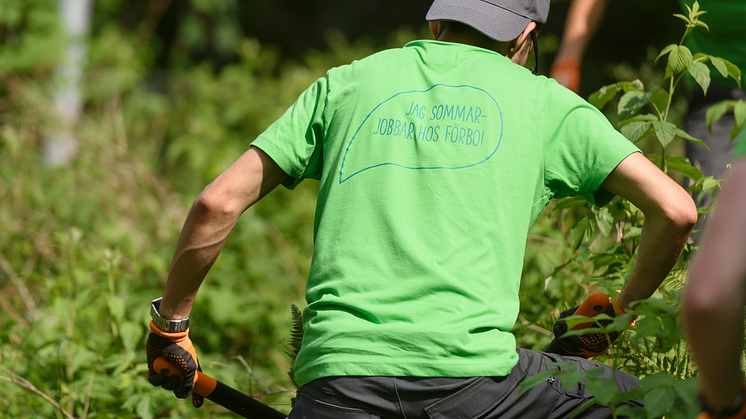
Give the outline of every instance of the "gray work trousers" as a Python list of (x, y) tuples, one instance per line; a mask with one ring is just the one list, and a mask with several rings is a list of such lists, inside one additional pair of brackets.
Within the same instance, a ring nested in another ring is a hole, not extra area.
[[(550, 379), (518, 397), (521, 382), (526, 378), (548, 368), (547, 363), (571, 361), (583, 370), (603, 368), (605, 378), (612, 378), (612, 369), (606, 365), (576, 357), (568, 357), (518, 348), (519, 362), (508, 376), (494, 377), (449, 378), (445, 377), (329, 377), (316, 380), (303, 386), (300, 390), (298, 400), (287, 419), (517, 419), (568, 418), (593, 397), (582, 382), (566, 390), (558, 380)], [(601, 404), (595, 404), (576, 417), (583, 419), (612, 418), (609, 407)], [(616, 370), (614, 377), (621, 392), (629, 392), (640, 382), (637, 378)], [(627, 403), (641, 408), (642, 400), (636, 399)]]

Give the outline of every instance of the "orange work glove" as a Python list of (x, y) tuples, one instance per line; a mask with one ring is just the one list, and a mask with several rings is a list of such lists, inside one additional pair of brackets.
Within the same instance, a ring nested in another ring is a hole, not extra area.
[(560, 59), (553, 63), (550, 70), (550, 77), (556, 80), (560, 84), (566, 87), (576, 93), (578, 94), (581, 75), (581, 62), (573, 59)]
[[(189, 330), (181, 332), (166, 332), (159, 328), (151, 320), (149, 336), (146, 343), (148, 371), (148, 381), (155, 386), (160, 386), (168, 390), (173, 390), (176, 397), (185, 398), (191, 394), (194, 407), (201, 407), (204, 401), (203, 397), (192, 392), (197, 378), (197, 371), (201, 371), (198, 362), (196, 352), (188, 335)], [(154, 368), (153, 363), (160, 356), (164, 357), (172, 364), (181, 370), (181, 378), (174, 376), (168, 377), (158, 373)]]

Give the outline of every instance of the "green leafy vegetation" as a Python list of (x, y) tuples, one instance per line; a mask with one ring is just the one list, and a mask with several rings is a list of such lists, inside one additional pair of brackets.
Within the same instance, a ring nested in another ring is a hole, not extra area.
[[(54, 0), (9, 0), (0, 2), (0, 256), (0, 411), (3, 417), (116, 418), (236, 417), (211, 403), (199, 410), (146, 382), (145, 345), (150, 300), (161, 295), (178, 233), (195, 196), (245, 150), (250, 141), (286, 110), (300, 92), (331, 67), (366, 56), (377, 49), (368, 41), (349, 43), (341, 33), (328, 34), (328, 50), (311, 52), (296, 62), (280, 60), (278, 51), (253, 39), (242, 38), (235, 28), (235, 3), (198, 1), (179, 29), (166, 76), (154, 71), (160, 46), (151, 19), (129, 26), (112, 22), (124, 3), (117, 0), (98, 1), (84, 89), (85, 113), (72, 129), (81, 146), (77, 158), (67, 167), (47, 167), (40, 158), (44, 141), (64, 124), (53, 104), (53, 77), (62, 39)], [(305, 182), (292, 192), (279, 188), (242, 216), (193, 307), (191, 335), (206, 373), (287, 413), (295, 388), (288, 373), (299, 343), (299, 312), (288, 316), (288, 306), (304, 306), (303, 294), (311, 256), (316, 183)], [(613, 293), (621, 287), (634, 261), (644, 215), (630, 203), (620, 199), (599, 210), (573, 198), (552, 202), (532, 230), (526, 253), (519, 320), (514, 329), (520, 346), (542, 351), (550, 341), (552, 325), (561, 311), (579, 303), (592, 289)], [(705, 87), (710, 65), (721, 74), (740, 79), (740, 72), (718, 57), (692, 55), (681, 43), (651, 54), (641, 71), (619, 66), (620, 81), (600, 90), (589, 99), (606, 112), (626, 137), (642, 146), (661, 168), (693, 180), (692, 194), (716, 189), (720, 180), (708, 178), (674, 151), (682, 141), (699, 142), (677, 127), (680, 110), (674, 91), (685, 72)], [(633, 329), (626, 317), (615, 319), (609, 330), (627, 330), (601, 361), (644, 378), (641, 394), (648, 403), (642, 413), (619, 408), (616, 413), (645, 417), (692, 417), (695, 368), (682, 338), (677, 306), (692, 248), (688, 246), (680, 262), (653, 299), (639, 304), (633, 313), (640, 316)], [(570, 371), (559, 379), (586, 379), (597, 400), (612, 402), (627, 398), (591, 375)], [(204, 35), (209, 22), (224, 29), (208, 42), (218, 43), (218, 57), (207, 61), (194, 58), (208, 49)], [(711, 122), (733, 108), (740, 127), (746, 117), (743, 102), (726, 103), (712, 111)], [(405, 30), (394, 33), (385, 44), (396, 47), (422, 35)], [(703, 26), (694, 8), (686, 25)], [(667, 55), (666, 71), (654, 66)]]

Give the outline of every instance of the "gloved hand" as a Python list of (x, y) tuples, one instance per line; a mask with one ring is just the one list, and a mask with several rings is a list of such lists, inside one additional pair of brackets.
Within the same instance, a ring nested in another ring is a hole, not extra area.
[(578, 94), (581, 75), (581, 64), (579, 61), (572, 59), (560, 59), (553, 63), (550, 70), (550, 77), (556, 80), (560, 84), (566, 87), (576, 93)]
[[(188, 336), (189, 330), (181, 332), (166, 332), (160, 329), (151, 320), (149, 336), (146, 343), (148, 371), (148, 381), (155, 386), (161, 386), (166, 389), (173, 390), (176, 397), (185, 398), (191, 394), (193, 406), (201, 407), (205, 399), (193, 391), (197, 376), (196, 372), (201, 370), (198, 363), (196, 352)], [(164, 356), (168, 361), (182, 371), (181, 379), (175, 376), (168, 377), (158, 373), (154, 368), (153, 363), (159, 356)]]
[[(608, 338), (606, 333), (595, 333), (565, 337), (561, 338), (568, 330), (568, 325), (564, 319), (575, 314), (580, 305), (564, 311), (563, 311), (553, 327), (555, 338), (547, 349), (547, 352), (557, 353), (561, 355), (569, 355), (587, 358), (600, 355), (618, 338), (619, 334), (617, 331), (608, 332)], [(616, 299), (609, 298), (608, 303), (604, 311), (597, 311), (596, 314), (604, 313), (610, 317), (616, 317), (617, 313), (624, 314), (618, 306)], [(605, 327), (612, 323), (612, 320), (600, 320), (596, 323), (589, 323), (575, 326), (574, 329), (581, 329), (586, 327), (595, 328), (599, 328), (598, 324)], [(598, 292), (601, 298), (608, 298), (602, 293)]]

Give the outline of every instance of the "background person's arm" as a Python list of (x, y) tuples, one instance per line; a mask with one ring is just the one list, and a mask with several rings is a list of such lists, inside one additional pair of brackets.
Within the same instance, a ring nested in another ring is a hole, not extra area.
[(555, 79), (559, 83), (577, 93), (579, 89), (582, 61), (586, 50), (604, 16), (608, 0), (574, 0), (571, 5), (566, 18), (565, 25), (560, 45), (552, 66), (550, 77)]
[(691, 266), (690, 275), (683, 301), (683, 315), (684, 325), (694, 358), (701, 374), (701, 387), (708, 407), (716, 409), (726, 408), (738, 397), (743, 385), (743, 377), (740, 367), (744, 328), (744, 306), (746, 302), (746, 158), (742, 158), (733, 164), (720, 195), (714, 214), (705, 231), (702, 244)]
[(159, 311), (165, 319), (179, 319), (188, 317), (197, 292), (205, 276), (219, 255), (229, 234), (240, 216), (244, 211), (284, 181), (288, 176), (267, 154), (255, 147), (251, 147), (212, 183), (206, 187), (193, 204), (179, 238), (168, 277)]
[(630, 276), (622, 291), (618, 301), (622, 310), (626, 310), (632, 302), (650, 297), (664, 280), (679, 258), (690, 233), (697, 220), (697, 211), (693, 201), (687, 192), (640, 153), (633, 153), (621, 162), (603, 182), (602, 187), (611, 192), (628, 200), (643, 212), (645, 217), (637, 253), (637, 258)]

